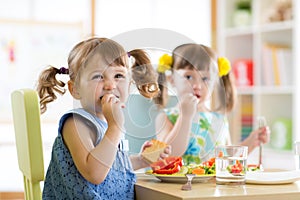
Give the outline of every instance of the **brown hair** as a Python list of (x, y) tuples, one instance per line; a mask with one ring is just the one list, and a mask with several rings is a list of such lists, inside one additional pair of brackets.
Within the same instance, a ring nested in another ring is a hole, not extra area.
[[(171, 71), (179, 69), (195, 69), (203, 71), (209, 71), (211, 76), (218, 77), (218, 69), (217, 64), (218, 58), (215, 52), (210, 48), (204, 45), (200, 44), (188, 43), (189, 44), (184, 44), (177, 47), (173, 50), (172, 55), (173, 61), (171, 67)], [(219, 86), (214, 88), (214, 92), (213, 110), (231, 111), (235, 105), (236, 99), (236, 91), (233, 82), (231, 72), (221, 77), (219, 82), (215, 82)], [(167, 79), (165, 73), (159, 73), (158, 81), (160, 90), (160, 95), (154, 99), (157, 104), (161, 107), (165, 107), (167, 103), (168, 94), (167, 93), (167, 85), (166, 81)]]
[(100, 38), (95, 37), (82, 41), (75, 45), (69, 54), (68, 61), (68, 70), (63, 70), (50, 66), (41, 73), (38, 80), (37, 90), (40, 98), (40, 105), (41, 113), (44, 113), (47, 109), (47, 104), (53, 101), (57, 98), (56, 93), (63, 95), (66, 91), (65, 87), (66, 83), (57, 79), (56, 74), (68, 74), (71, 81), (75, 81), (80, 78), (80, 70), (84, 70), (84, 68), (89, 59), (89, 56), (94, 56), (93, 52), (96, 51), (101, 54), (102, 62), (108, 66), (119, 65), (129, 68), (128, 60), (128, 56), (133, 56), (135, 60), (132, 66), (132, 70), (133, 74), (132, 77), (135, 82), (137, 87), (142, 95), (148, 98), (151, 98), (157, 95), (159, 90), (157, 85), (157, 75), (150, 63), (148, 56), (142, 49), (136, 49), (127, 53), (121, 45), (114, 41), (106, 38)]

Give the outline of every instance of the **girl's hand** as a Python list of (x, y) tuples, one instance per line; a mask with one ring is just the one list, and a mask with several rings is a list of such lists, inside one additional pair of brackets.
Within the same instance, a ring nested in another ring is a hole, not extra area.
[(125, 106), (115, 95), (111, 94), (107, 94), (102, 97), (101, 102), (103, 114), (108, 124), (115, 124), (121, 127), (123, 127), (125, 119), (124, 120), (124, 115), (121, 108), (124, 108)]
[[(171, 149), (171, 145), (167, 145), (162, 153), (161, 153), (159, 158), (157, 159), (163, 159), (171, 155), (172, 150)], [(142, 146), (140, 152), (141, 153), (147, 148), (153, 145), (154, 144), (150, 141), (145, 141)], [(148, 162), (147, 165), (149, 165)]]
[(163, 159), (170, 156), (171, 154), (172, 149), (171, 151), (171, 145), (167, 145), (167, 146), (164, 150), (164, 152), (160, 154), (160, 158), (158, 159)]
[(181, 112), (182, 114), (186, 116), (191, 116), (192, 118), (195, 114), (197, 110), (198, 99), (192, 94), (190, 93), (185, 95), (181, 98), (179, 106), (180, 106)]
[(271, 132), (269, 127), (267, 126), (264, 127), (260, 129), (258, 130), (260, 130), (260, 134), (259, 135), (258, 140), (264, 144), (269, 142), (270, 140), (270, 134)]
[(240, 144), (248, 146), (248, 151), (249, 153), (255, 148), (260, 145), (260, 143), (266, 144), (267, 143), (270, 141), (270, 134), (271, 132), (269, 127), (267, 126), (261, 128), (251, 132), (250, 135)]

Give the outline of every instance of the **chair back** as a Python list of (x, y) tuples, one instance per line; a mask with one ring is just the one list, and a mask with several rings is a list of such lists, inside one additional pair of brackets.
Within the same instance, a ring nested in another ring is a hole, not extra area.
[(40, 112), (39, 99), (36, 91), (31, 89), (18, 89), (20, 90), (12, 91), (11, 98), (15, 136), (17, 151), (18, 162), (19, 168), (23, 174), (24, 182), (24, 194), (26, 200), (37, 200), (42, 199), (42, 195), (40, 187), (40, 182), (44, 180), (44, 170), (43, 147), (41, 133)]

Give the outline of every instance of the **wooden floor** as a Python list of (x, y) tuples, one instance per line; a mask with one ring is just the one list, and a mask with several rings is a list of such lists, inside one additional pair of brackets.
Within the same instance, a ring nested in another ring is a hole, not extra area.
[(0, 200), (24, 200), (24, 193), (22, 192), (0, 192)]

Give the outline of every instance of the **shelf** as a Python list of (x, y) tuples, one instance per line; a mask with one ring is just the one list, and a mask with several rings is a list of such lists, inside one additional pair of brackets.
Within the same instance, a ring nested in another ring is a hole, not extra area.
[[(273, 10), (278, 0), (251, 0), (251, 22), (244, 26), (237, 27), (233, 27), (234, 22), (232, 17), (238, 0), (218, 0), (219, 9), (217, 38), (218, 36), (218, 53), (227, 57), (233, 64), (233, 71), (236, 76), (236, 83), (240, 85), (250, 84), (251, 86), (237, 86), (238, 99), (237, 105), (229, 117), (230, 127), (230, 131), (235, 142), (239, 138), (243, 138), (248, 137), (246, 133), (256, 128), (254, 124), (248, 123), (247, 119), (260, 115), (266, 116), (269, 126), (274, 133), (280, 131), (280, 136), (284, 138), (285, 130), (271, 127), (281, 119), (292, 121), (292, 125), (284, 125), (293, 128), (288, 128), (288, 135), (292, 135), (292, 139), (299, 139), (300, 124), (296, 122), (300, 120), (299, 104), (300, 92), (300, 82), (296, 76), (299, 72), (300, 59), (298, 58), (300, 54), (300, 33), (300, 20), (297, 11), (300, 11), (300, 0), (292, 0), (292, 4), (295, 8), (291, 8), (293, 18), (275, 22), (263, 22), (271, 19), (268, 13)], [(291, 150), (287, 150), (286, 157), (292, 157)], [(272, 152), (276, 154), (277, 150), (271, 149), (266, 152)], [(285, 154), (285, 151), (278, 151), (279, 154)], [(281, 137), (280, 141), (284, 141)], [(290, 139), (286, 143), (291, 142)]]
[(294, 87), (292, 86), (251, 86), (249, 87), (239, 87), (237, 88), (239, 96), (240, 95), (244, 95), (259, 94), (288, 94), (288, 95), (293, 93), (294, 91)]
[(250, 35), (254, 34), (255, 30), (253, 27), (235, 27), (233, 28), (227, 28), (225, 31), (225, 35), (228, 37), (235, 37), (239, 36)]
[(263, 24), (256, 26), (252, 25), (254, 26), (236, 27), (229, 27), (224, 30), (226, 37), (234, 37), (244, 35), (249, 35), (257, 33), (272, 32), (277, 31), (281, 31), (292, 30), (294, 26), (294, 21), (292, 20), (288, 20), (290, 21), (275, 22), (264, 24)]
[(289, 30), (293, 29), (294, 25), (294, 21), (290, 20), (289, 21), (275, 22), (261, 25), (259, 29), (260, 29), (261, 32), (267, 32), (280, 31)]

